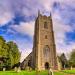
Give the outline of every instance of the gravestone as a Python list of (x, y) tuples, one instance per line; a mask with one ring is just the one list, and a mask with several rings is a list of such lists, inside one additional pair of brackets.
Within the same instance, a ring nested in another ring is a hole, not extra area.
[(48, 75), (54, 75), (53, 72), (52, 68), (51, 70), (50, 68), (49, 71)]
[(17, 72), (17, 67), (16, 68), (15, 66), (14, 71)]
[(19, 66), (17, 69), (17, 72), (21, 72), (21, 68)]
[(4, 71), (7, 69), (4, 67), (3, 70)]

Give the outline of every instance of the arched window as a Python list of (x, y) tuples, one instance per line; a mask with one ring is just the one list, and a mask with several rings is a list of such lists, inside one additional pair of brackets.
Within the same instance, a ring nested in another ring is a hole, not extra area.
[(31, 60), (28, 61), (28, 66), (31, 67)]
[(44, 28), (47, 29), (48, 29), (48, 27), (47, 22), (44, 22)]
[(50, 53), (50, 49), (48, 45), (47, 44), (44, 48), (43, 53), (44, 51), (44, 57), (45, 59), (49, 58)]

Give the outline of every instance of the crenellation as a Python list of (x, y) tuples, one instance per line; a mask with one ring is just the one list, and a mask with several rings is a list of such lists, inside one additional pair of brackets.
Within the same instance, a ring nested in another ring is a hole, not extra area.
[[(52, 19), (51, 19), (51, 16), (42, 15), (39, 13), (39, 16), (38, 16), (38, 23), (36, 24), (37, 25), (38, 29), (36, 30), (38, 32), (34, 34), (37, 36), (38, 39), (35, 39), (35, 41), (37, 40), (39, 42), (37, 48), (35, 49), (35, 52), (37, 52), (37, 56), (38, 56), (38, 58), (36, 58), (36, 56), (34, 56), (34, 61), (35, 61), (35, 58), (38, 62), (37, 62), (37, 66), (39, 70), (47, 69), (48, 67), (52, 66), (53, 70), (54, 68), (57, 69), (55, 68), (55, 65), (57, 63), (57, 60), (56, 60), (56, 48), (55, 49), (54, 32), (53, 32)], [(48, 46), (46, 47), (48, 49), (49, 52), (46, 51), (47, 52), (47, 56), (46, 57), (44, 57), (44, 54), (43, 51), (46, 50), (44, 49), (45, 48), (45, 46)], [(48, 25), (44, 27), (44, 23)], [(45, 38), (45, 34), (48, 38)], [(46, 66), (46, 63), (48, 66)], [(36, 42), (35, 42), (36, 45)], [(51, 52), (49, 53), (49, 52)], [(50, 54), (48, 55), (48, 54)], [(47, 56), (49, 56), (47, 57)], [(53, 62), (51, 63), (51, 62)], [(42, 64), (44, 64), (42, 65)], [(42, 67), (44, 67), (42, 68)], [(45, 22), (46, 22), (46, 23)], [(45, 28), (46, 27), (46, 28)], [(33, 53), (34, 54), (34, 53)], [(56, 62), (56, 63), (55, 63)], [(35, 63), (36, 64), (36, 63)]]
[[(57, 63), (56, 52), (56, 47), (55, 43), (54, 34), (52, 20), (51, 14), (50, 16), (43, 15), (39, 13), (41, 12), (38, 12), (38, 16), (35, 22), (35, 26), (34, 37), (33, 47), (32, 56), (32, 68), (35, 69), (42, 70), (49, 69), (49, 67), (53, 67), (51, 68), (56, 69), (59, 67), (56, 67)], [(47, 38), (45, 38), (46, 35)]]

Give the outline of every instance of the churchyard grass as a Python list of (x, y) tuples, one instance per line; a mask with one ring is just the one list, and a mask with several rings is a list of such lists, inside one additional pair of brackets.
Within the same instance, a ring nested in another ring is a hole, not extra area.
[[(39, 72), (33, 71), (22, 71), (18, 73), (14, 71), (3, 71), (5, 72), (1, 71), (0, 70), (0, 75), (48, 75), (48, 71), (43, 71)], [(73, 70), (65, 70), (61, 72), (54, 72), (54, 75), (68, 75), (70, 73), (75, 73), (75, 71)], [(65, 74), (65, 72), (66, 72), (66, 73)]]
[(75, 70), (63, 70), (62, 72), (70, 74), (75, 74)]
[(54, 75), (68, 75), (61, 72), (54, 72)]
[(6, 72), (0, 71), (0, 75), (35, 75), (37, 73), (34, 71), (31, 72), (27, 71), (23, 71), (16, 73), (18, 72), (12, 71), (4, 71)]

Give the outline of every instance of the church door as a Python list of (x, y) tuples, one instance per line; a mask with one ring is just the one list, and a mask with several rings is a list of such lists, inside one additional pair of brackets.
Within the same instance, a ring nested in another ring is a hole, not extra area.
[(49, 69), (49, 63), (47, 61), (45, 64), (45, 68), (46, 70)]

